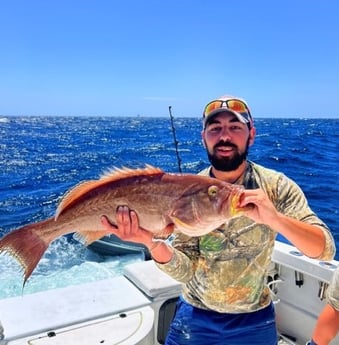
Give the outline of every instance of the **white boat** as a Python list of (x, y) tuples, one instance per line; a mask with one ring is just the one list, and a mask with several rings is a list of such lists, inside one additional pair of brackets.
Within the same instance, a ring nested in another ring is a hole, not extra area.
[[(0, 329), (0, 345), (92, 345), (96, 344), (123, 345), (158, 345), (163, 344), (169, 324), (173, 315), (176, 301), (181, 291), (181, 284), (159, 270), (152, 260), (132, 264), (125, 267), (124, 275), (110, 279), (4, 299), (0, 300), (0, 320), (3, 330)], [(307, 258), (299, 253), (293, 246), (280, 242), (276, 242), (271, 268), (267, 275), (273, 295), (277, 316), (277, 326), (281, 335), (280, 344), (305, 344), (310, 337), (318, 315), (325, 303), (324, 292), (339, 261), (324, 262)], [(339, 336), (330, 344), (339, 345)]]
[[(151, 257), (147, 247), (141, 244), (133, 242), (124, 241), (114, 234), (112, 234), (103, 237), (99, 240), (97, 240), (88, 246), (88, 248), (102, 255), (116, 256), (119, 255), (134, 254), (138, 253), (142, 254), (145, 260), (149, 260)], [(76, 236), (74, 240), (77, 240)]]

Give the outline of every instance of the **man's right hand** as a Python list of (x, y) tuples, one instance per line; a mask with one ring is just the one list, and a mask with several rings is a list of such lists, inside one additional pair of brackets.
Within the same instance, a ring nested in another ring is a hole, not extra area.
[(116, 213), (116, 218), (117, 226), (111, 223), (106, 216), (102, 216), (101, 222), (105, 229), (111, 233), (115, 234), (117, 236), (122, 240), (131, 242), (140, 243), (146, 246), (149, 250), (153, 258), (157, 261), (163, 263), (168, 262), (171, 258), (173, 253), (171, 248), (163, 241), (154, 241), (153, 238), (154, 234), (149, 231), (143, 229), (139, 226), (139, 222), (137, 214), (126, 206), (118, 206)]

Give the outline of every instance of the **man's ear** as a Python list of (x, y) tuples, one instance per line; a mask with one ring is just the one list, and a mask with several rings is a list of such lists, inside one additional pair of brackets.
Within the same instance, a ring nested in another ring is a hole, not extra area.
[(205, 132), (203, 129), (201, 132), (201, 137), (202, 143), (204, 147), (205, 148), (206, 148), (205, 141)]
[(251, 146), (253, 145), (256, 134), (256, 129), (257, 128), (253, 127), (249, 130), (249, 145)]

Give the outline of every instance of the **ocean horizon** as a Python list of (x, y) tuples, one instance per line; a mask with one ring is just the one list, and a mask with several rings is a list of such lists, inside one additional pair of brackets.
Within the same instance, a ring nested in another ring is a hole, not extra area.
[[(158, 115), (157, 116), (144, 114), (128, 115), (116, 115), (94, 114), (80, 114), (76, 115), (68, 114), (63, 115), (49, 114), (42, 114), (44, 115), (34, 114), (0, 114), (0, 122), (7, 122), (9, 118), (34, 117), (52, 117), (63, 118), (61, 117), (70, 118), (120, 118), (124, 119), (129, 118), (145, 118), (162, 119), (169, 120), (169, 113), (166, 114)], [(295, 115), (283, 116), (279, 115), (275, 116), (269, 115), (262, 115), (260, 116), (255, 116), (255, 121), (259, 120), (265, 120), (269, 119), (273, 120), (277, 119), (278, 120), (288, 119), (299, 120), (339, 120), (339, 115), (329, 115), (331, 116), (323, 115)], [(179, 116), (175, 116), (175, 119), (189, 119), (200, 120), (202, 116), (192, 115), (181, 115)]]

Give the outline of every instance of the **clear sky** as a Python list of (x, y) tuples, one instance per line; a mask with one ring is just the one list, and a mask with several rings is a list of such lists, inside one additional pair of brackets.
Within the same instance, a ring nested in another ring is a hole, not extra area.
[(255, 117), (339, 117), (339, 1), (334, 0), (76, 0), (0, 0), (0, 115), (47, 115), (168, 116), (168, 106), (172, 105), (173, 116), (200, 116), (205, 103), (225, 93), (241, 96), (247, 100)]

